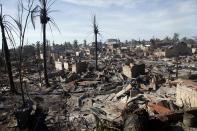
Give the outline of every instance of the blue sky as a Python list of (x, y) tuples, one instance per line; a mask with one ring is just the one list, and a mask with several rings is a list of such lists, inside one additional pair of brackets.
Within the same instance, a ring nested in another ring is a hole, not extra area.
[[(53, 10), (58, 10), (58, 12), (50, 14), (56, 21), (62, 33), (58, 33), (56, 29), (53, 30), (53, 36), (48, 29), (47, 35), (49, 40), (57, 43), (61, 43), (65, 41), (72, 41), (77, 38), (81, 43), (85, 38), (89, 42), (93, 40), (92, 27), (93, 15), (96, 14), (101, 36), (98, 36), (100, 40), (104, 41), (109, 38), (118, 38), (122, 41), (134, 39), (149, 39), (153, 37), (163, 38), (167, 36), (172, 36), (174, 32), (180, 33), (181, 37), (185, 36), (190, 37), (197, 36), (197, 0), (56, 0), (56, 2), (53, 6)], [(39, 19), (37, 19), (36, 30), (33, 29), (31, 24), (29, 24), (28, 32), (26, 37), (30, 43), (42, 40), (41, 33), (41, 29), (39, 23)], [(4, 12), (11, 15), (16, 16), (17, 0), (0, 0), (4, 7)]]

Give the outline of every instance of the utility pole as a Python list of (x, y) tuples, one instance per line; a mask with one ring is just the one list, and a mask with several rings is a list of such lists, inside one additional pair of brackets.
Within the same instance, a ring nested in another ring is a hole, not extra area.
[(94, 16), (94, 20), (93, 25), (94, 29), (95, 41), (95, 58), (96, 66), (96, 70), (98, 70), (98, 56), (97, 51), (98, 53), (98, 48), (97, 43), (98, 45), (97, 41), (97, 37), (99, 33), (98, 29), (98, 25), (96, 25), (96, 16)]

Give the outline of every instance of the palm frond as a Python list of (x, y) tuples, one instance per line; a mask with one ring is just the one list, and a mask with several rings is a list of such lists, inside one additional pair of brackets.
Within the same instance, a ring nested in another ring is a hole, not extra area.
[(103, 35), (100, 33), (97, 34), (102, 38), (100, 39), (103, 39)]
[(59, 12), (59, 10), (47, 10), (47, 12), (48, 14), (56, 12)]
[(22, 30), (22, 24), (18, 21), (14, 19), (13, 18), (14, 21), (17, 25), (20, 31)]
[(60, 32), (58, 33), (61, 33), (59, 28), (58, 25), (57, 25), (52, 17), (51, 16), (49, 21), (53, 24), (52, 25)]
[(38, 8), (40, 7), (36, 6), (31, 12), (31, 20), (34, 30), (35, 28), (35, 23), (36, 13), (38, 12)]
[(20, 20), (17, 20), (13, 17), (9, 15), (6, 16), (9, 16), (13, 21), (14, 19), (14, 23), (15, 22), (17, 26), (20, 31), (22, 30), (22, 26)]
[(3, 15), (2, 18), (4, 20), (6, 16), (7, 15)]
[(13, 30), (18, 31), (18, 28), (12, 24), (12, 23), (8, 21), (4, 21), (4, 23), (10, 26), (10, 28), (11, 26)]
[(50, 23), (49, 21), (49, 26), (52, 36), (54, 37), (52, 30), (52, 28)]
[(49, 3), (48, 4), (47, 9), (49, 9), (56, 1), (57, 0), (52, 0), (54, 1), (50, 0), (53, 2)]
[(10, 29), (12, 31), (18, 36), (19, 36), (16, 30), (10, 25), (6, 23), (4, 25)]
[[(18, 22), (21, 23), (22, 23), (23, 16), (24, 10), (24, 5), (22, 1), (23, 0), (18, 0), (18, 20), (19, 18)], [(21, 25), (21, 27), (22, 27), (22, 26)]]
[(46, 0), (47, 4), (47, 6), (54, 0), (48, 0), (50, 1)]
[(14, 37), (11, 31), (7, 26), (5, 29), (5, 30), (9, 39), (9, 40), (13, 46), (14, 48), (16, 44), (15, 41)]

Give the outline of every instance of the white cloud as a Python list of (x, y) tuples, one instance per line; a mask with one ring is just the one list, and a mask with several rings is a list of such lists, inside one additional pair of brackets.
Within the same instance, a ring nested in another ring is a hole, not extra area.
[[(172, 34), (176, 32), (180, 33), (181, 35), (192, 36), (196, 35), (196, 31), (197, 27), (195, 25), (197, 18), (197, 0), (165, 0), (167, 1), (159, 0), (140, 0), (59, 0), (59, 5), (58, 2), (54, 5), (54, 9), (59, 9), (60, 11), (57, 15), (53, 15), (60, 29), (62, 34), (59, 34), (55, 29), (53, 33), (55, 37), (52, 37), (49, 28), (47, 32), (48, 39), (53, 40), (59, 43), (66, 41), (73, 41), (73, 39), (78, 39), (79, 41), (83, 41), (83, 39), (87, 39), (88, 41), (92, 41), (93, 36), (91, 35), (92, 27), (92, 18), (93, 14), (96, 14), (100, 30), (103, 38), (100, 39), (104, 40), (110, 38), (119, 38), (122, 40), (136, 38), (134, 39), (143, 38), (148, 39), (153, 36), (158, 37), (164, 37)], [(37, 26), (37, 30), (33, 31), (31, 24), (27, 34), (28, 41), (34, 41), (41, 40), (41, 31), (38, 23)], [(12, 8), (8, 8), (4, 10), (10, 14), (13, 14), (14, 12)], [(78, 6), (73, 6), (72, 4), (76, 5)]]
[(132, 0), (62, 0), (62, 1), (78, 5), (91, 6), (100, 6), (98, 7), (103, 6), (112, 6), (114, 5), (119, 6), (126, 5), (134, 1)]
[(186, 0), (188, 1), (183, 1), (177, 4), (176, 6), (177, 12), (181, 13), (185, 14), (183, 13), (187, 13), (196, 12), (197, 14), (197, 7), (196, 9), (197, 5), (197, 1), (195, 0)]

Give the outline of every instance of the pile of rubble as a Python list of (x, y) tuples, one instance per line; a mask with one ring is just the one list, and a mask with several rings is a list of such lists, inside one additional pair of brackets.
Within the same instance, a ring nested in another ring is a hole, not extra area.
[[(39, 75), (38, 73), (33, 73), (27, 77), (25, 77), (26, 84), (25, 89), (25, 96), (26, 102), (22, 104), (22, 99), (20, 93), (17, 95), (10, 95), (9, 90), (5, 90), (1, 89), (0, 102), (0, 129), (13, 130), (17, 127), (23, 129), (35, 127), (35, 129), (48, 130), (55, 130), (59, 129), (64, 130), (93, 130), (93, 129), (101, 131), (106, 130), (142, 131), (175, 130), (195, 130), (197, 125), (196, 122), (196, 117), (197, 109), (188, 107), (183, 104), (177, 104), (177, 89), (180, 85), (180, 81), (173, 81), (161, 73), (162, 69), (160, 66), (156, 67), (146, 66), (150, 63), (143, 64), (143, 62), (139, 63), (132, 63), (125, 62), (124, 66), (117, 65), (117, 59), (114, 59), (108, 62), (100, 60), (98, 72), (94, 70), (93, 65), (89, 64), (86, 66), (75, 66), (75, 68), (70, 71), (54, 71), (49, 74), (51, 87), (40, 86)], [(180, 96), (180, 99), (185, 99)]]

